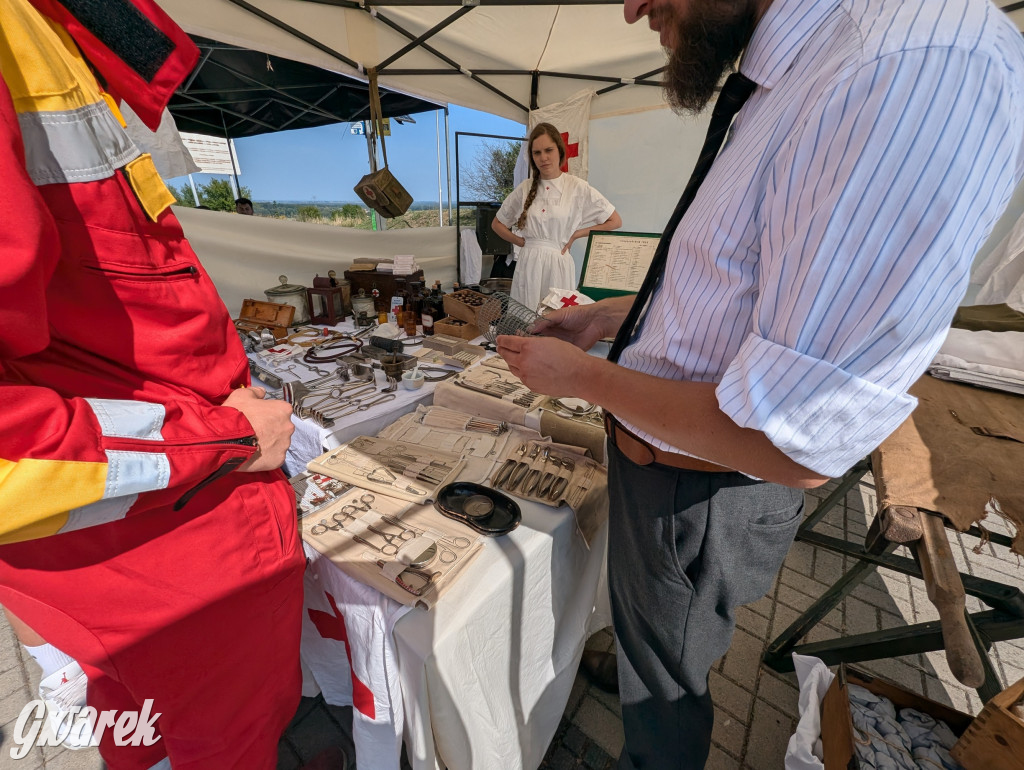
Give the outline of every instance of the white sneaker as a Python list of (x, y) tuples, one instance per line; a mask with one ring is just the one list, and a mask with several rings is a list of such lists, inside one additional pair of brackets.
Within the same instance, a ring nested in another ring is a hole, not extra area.
[(42, 680), (39, 686), (39, 693), (46, 705), (50, 727), (62, 745), (70, 749), (78, 749), (98, 745), (93, 739), (93, 726), (90, 720), (79, 716), (80, 710), (86, 706), (87, 678), (79, 664), (73, 661)]

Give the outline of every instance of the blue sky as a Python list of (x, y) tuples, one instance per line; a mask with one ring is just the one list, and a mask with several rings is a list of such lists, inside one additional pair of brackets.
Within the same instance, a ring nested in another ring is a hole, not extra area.
[[(241, 170), (240, 185), (251, 188), (253, 201), (356, 201), (353, 186), (370, 170), (365, 136), (351, 134), (347, 123), (314, 128), (279, 132), (236, 140), (235, 145)], [(412, 116), (416, 123), (400, 125), (391, 120), (391, 136), (386, 141), (390, 169), (417, 201), (438, 201), (438, 169), (436, 124), (441, 131), (442, 199), (447, 195), (447, 182), (443, 173), (445, 154), (443, 112), (424, 112)], [(453, 106), (449, 109), (450, 157), (452, 170), (451, 195), (455, 200), (455, 131), (509, 136), (524, 136), (524, 124), (474, 110)], [(483, 140), (473, 137), (461, 137), (459, 146), (460, 160), (463, 168), (478, 151)], [(209, 180), (211, 175), (195, 174), (196, 184)], [(168, 181), (177, 186), (189, 182), (185, 177)]]

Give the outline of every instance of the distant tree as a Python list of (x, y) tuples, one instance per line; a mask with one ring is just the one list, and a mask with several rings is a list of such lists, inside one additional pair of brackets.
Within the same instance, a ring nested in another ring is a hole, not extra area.
[(343, 205), (340, 211), (342, 217), (350, 219), (360, 219), (366, 216), (366, 210), (357, 204), (351, 203)]
[(463, 173), (464, 186), (468, 194), (460, 196), (469, 200), (501, 202), (514, 190), (514, 171), (520, 150), (521, 142), (503, 142), (480, 146), (468, 167)]
[[(211, 179), (207, 183), (198, 185), (200, 203), (212, 210), (235, 212), (235, 195), (229, 182), (224, 179)], [(240, 185), (239, 192), (239, 197), (251, 198), (251, 189)]]
[(169, 190), (174, 197), (177, 205), (187, 207), (196, 207), (195, 198), (191, 186), (187, 184), (183, 184), (180, 189), (170, 184), (168, 187)]
[(308, 222), (309, 221), (319, 220), (322, 216), (319, 206), (308, 204), (299, 207), (296, 214), (296, 218), (300, 221)]

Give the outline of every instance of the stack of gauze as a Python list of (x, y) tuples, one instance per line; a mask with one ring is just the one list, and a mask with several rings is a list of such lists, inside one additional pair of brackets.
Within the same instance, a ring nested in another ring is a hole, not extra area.
[(394, 258), (394, 266), (393, 271), (395, 275), (406, 275), (415, 272), (418, 268), (416, 264), (414, 255), (396, 255)]

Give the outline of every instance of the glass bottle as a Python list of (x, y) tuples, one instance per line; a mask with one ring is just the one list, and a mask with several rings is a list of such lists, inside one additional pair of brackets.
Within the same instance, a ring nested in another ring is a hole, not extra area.
[(443, 296), (440, 287), (440, 282), (436, 282), (429, 296), (425, 297), (423, 302), (421, 315), (424, 335), (432, 335), (435, 333), (434, 324), (445, 317), (445, 313), (443, 307)]
[(395, 278), (395, 288), (390, 303), (390, 310), (388, 316), (388, 321), (402, 327), (402, 315), (405, 311), (408, 299), (408, 293), (406, 287), (406, 279), (402, 278)]
[(403, 316), (403, 324), (406, 334), (411, 337), (416, 336), (417, 332), (417, 326), (420, 322), (422, 295), (420, 282), (409, 281), (409, 295)]

